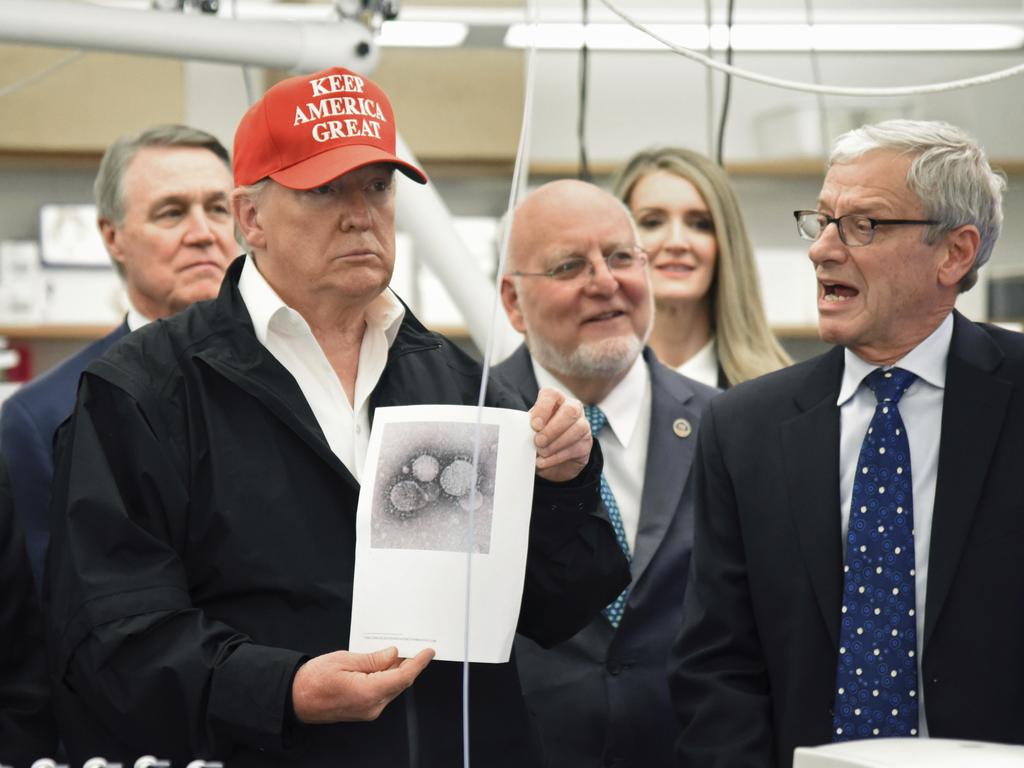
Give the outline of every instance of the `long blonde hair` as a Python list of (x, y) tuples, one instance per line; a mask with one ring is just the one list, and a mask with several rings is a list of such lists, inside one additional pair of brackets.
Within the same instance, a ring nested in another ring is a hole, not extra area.
[(628, 206), (636, 182), (650, 173), (661, 170), (673, 173), (691, 182), (705, 200), (713, 221), (718, 247), (718, 256), (714, 279), (710, 289), (711, 325), (715, 335), (719, 363), (729, 384), (733, 385), (789, 365), (792, 361), (769, 328), (763, 305), (752, 247), (734, 191), (724, 170), (704, 155), (681, 148), (666, 147), (644, 150), (634, 155), (613, 179), (613, 192)]

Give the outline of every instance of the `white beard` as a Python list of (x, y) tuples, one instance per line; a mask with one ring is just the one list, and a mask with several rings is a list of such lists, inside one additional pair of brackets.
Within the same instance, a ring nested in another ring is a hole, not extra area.
[(644, 342), (632, 334), (581, 344), (567, 354), (561, 352), (545, 341), (541, 335), (535, 332), (530, 323), (526, 323), (528, 347), (533, 358), (546, 369), (572, 378), (610, 378), (623, 373), (632, 365), (642, 351)]

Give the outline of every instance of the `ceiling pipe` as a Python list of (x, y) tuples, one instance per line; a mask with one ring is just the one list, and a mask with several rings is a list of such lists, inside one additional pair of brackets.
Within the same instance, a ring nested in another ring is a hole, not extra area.
[(372, 33), (360, 23), (347, 20), (318, 23), (282, 20), (231, 20), (203, 14), (120, 9), (64, 0), (0, 0), (0, 41), (198, 60), (229, 64), (261, 66), (295, 72), (312, 72), (332, 66), (342, 66), (369, 75), (376, 67), (379, 53)]
[[(463, 316), (467, 330), (479, 350), (485, 350), (494, 315), (494, 337), (491, 360), (496, 363), (508, 357), (524, 339), (512, 327), (503, 308), (494, 313), (494, 303), (497, 299), (494, 282), (482, 273), (477, 259), (469, 250), (456, 231), (450, 214), (435, 187), (429, 183), (425, 189), (401, 174), (395, 174), (399, 184), (397, 198), (397, 225), (412, 237), (416, 256), (422, 260), (440, 280)], [(414, 157), (402, 139), (398, 137), (398, 155), (415, 163)]]

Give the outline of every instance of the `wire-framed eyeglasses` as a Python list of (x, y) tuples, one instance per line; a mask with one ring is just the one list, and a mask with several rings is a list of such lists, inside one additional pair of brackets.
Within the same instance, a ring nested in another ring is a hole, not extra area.
[[(559, 261), (547, 271), (533, 272), (515, 271), (510, 274), (519, 277), (544, 277), (563, 282), (575, 281), (583, 279), (589, 280), (594, 277), (597, 268), (592, 260), (582, 255), (573, 255)], [(647, 261), (647, 253), (637, 245), (617, 245), (601, 255), (610, 273), (626, 273), (644, 266)]]
[(873, 240), (877, 226), (914, 225), (935, 225), (940, 222), (933, 220), (884, 219), (878, 219), (858, 214), (847, 214), (836, 218), (818, 211), (798, 210), (793, 212), (796, 220), (798, 232), (801, 238), (810, 241), (817, 241), (829, 224), (836, 223), (840, 240), (849, 247), (857, 247), (869, 245)]

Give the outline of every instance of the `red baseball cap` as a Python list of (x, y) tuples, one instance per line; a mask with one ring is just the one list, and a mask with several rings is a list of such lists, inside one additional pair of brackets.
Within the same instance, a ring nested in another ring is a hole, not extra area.
[(395, 156), (396, 128), (393, 110), (385, 93), (372, 81), (347, 69), (335, 67), (314, 74), (292, 77), (275, 84), (242, 117), (235, 134), (233, 160), (235, 185), (249, 185), (268, 177), (291, 189), (309, 189), (323, 185), (344, 174), (369, 164), (390, 163), (416, 182), (426, 183), (427, 177), (421, 170)]

